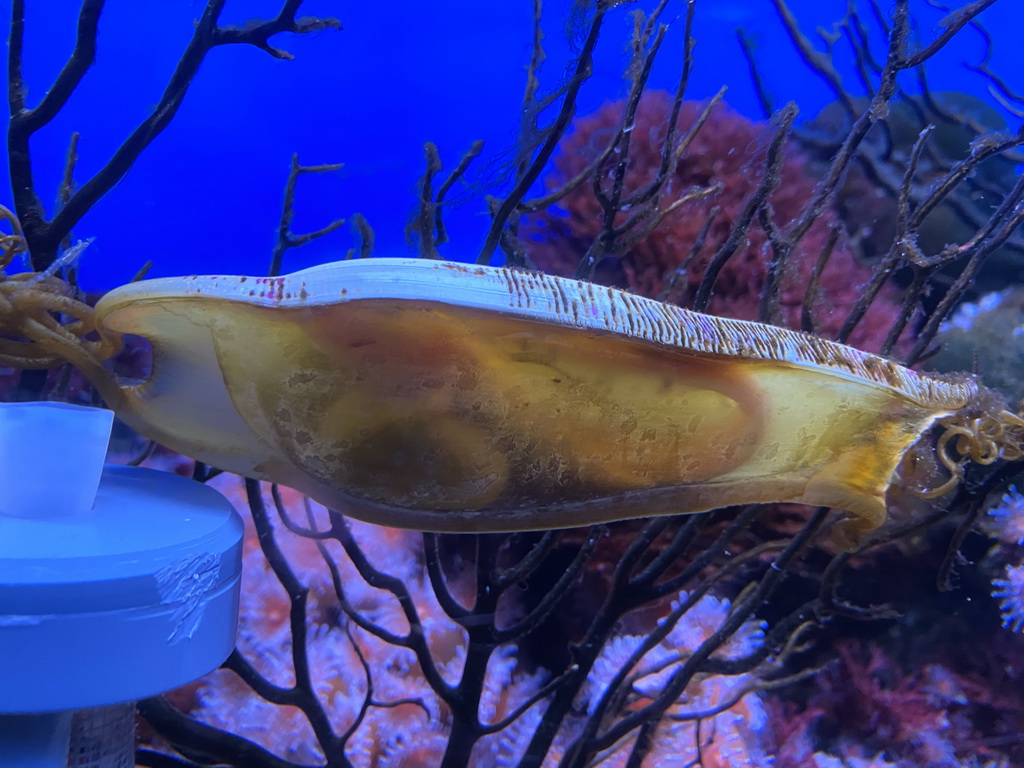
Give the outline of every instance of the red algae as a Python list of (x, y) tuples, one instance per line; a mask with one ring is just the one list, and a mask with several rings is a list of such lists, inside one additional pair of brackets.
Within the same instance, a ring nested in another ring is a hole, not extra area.
[[(681, 159), (660, 206), (665, 208), (692, 188), (721, 183), (721, 192), (684, 204), (628, 252), (606, 260), (595, 273), (597, 281), (650, 297), (660, 296), (668, 279), (689, 255), (713, 206), (720, 209), (709, 229), (704, 243), (669, 299), (687, 306), (693, 299), (710, 259), (728, 237), (741, 211), (760, 183), (762, 160), (771, 132), (765, 124), (750, 120), (722, 103), (716, 105)], [(601, 206), (588, 183), (578, 187), (553, 207), (524, 221), (523, 229), (530, 258), (539, 269), (562, 276), (573, 276), (586, 249), (601, 229)], [(716, 282), (706, 312), (716, 315), (756, 321), (759, 300), (772, 254), (768, 238), (757, 223), (752, 224), (740, 249), (727, 261)], [(819, 298), (814, 304), (815, 333), (834, 338), (858, 298), (871, 270), (857, 261), (845, 235), (841, 235), (820, 277)], [(583, 171), (601, 152), (621, 123), (625, 102), (610, 102), (594, 113), (576, 120), (572, 131), (562, 141), (546, 183), (553, 190)], [(629, 150), (625, 189), (632, 192), (651, 182), (657, 174), (672, 104), (668, 92), (646, 92), (639, 104)], [(815, 265), (826, 247), (832, 228), (839, 226), (838, 216), (828, 209), (814, 223), (791, 256), (779, 296), (785, 326), (800, 329), (803, 297)], [(776, 225), (783, 229), (801, 214), (813, 196), (816, 182), (804, 155), (789, 145), (780, 169), (781, 183), (770, 199)], [(879, 350), (899, 308), (895, 288), (885, 288), (847, 342), (864, 350)], [(685, 135), (704, 110), (704, 103), (692, 101), (683, 103), (676, 135)]]

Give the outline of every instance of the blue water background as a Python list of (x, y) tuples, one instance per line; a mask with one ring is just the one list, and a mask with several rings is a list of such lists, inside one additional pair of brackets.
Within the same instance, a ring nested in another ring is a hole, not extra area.
[[(303, 232), (359, 211), (376, 231), (376, 256), (412, 255), (404, 233), (422, 170), (424, 141), (437, 142), (446, 168), (452, 168), (474, 139), (486, 140), (484, 155), (471, 172), (463, 204), (447, 212), (452, 241), (441, 250), (449, 259), (474, 259), (488, 224), (482, 195), (494, 184), (500, 192), (503, 164), (515, 146), (525, 70), (530, 53), (532, 6), (530, 0), (473, 0), (349, 2), (309, 0), (301, 14), (339, 16), (345, 29), (273, 39), (296, 59), (280, 61), (249, 45), (214, 48), (199, 72), (178, 115), (135, 164), (128, 176), (76, 226), (75, 239), (95, 238), (82, 257), (81, 282), (88, 290), (103, 290), (128, 280), (146, 260), (153, 260), (152, 276), (204, 273), (265, 274), (273, 247), (290, 158), (296, 152), (303, 164), (345, 163), (342, 171), (300, 179), (294, 229)], [(76, 180), (81, 183), (103, 165), (128, 133), (152, 110), (205, 4), (196, 0), (109, 0), (101, 21), (97, 62), (63, 111), (32, 143), (39, 194), (49, 204), (55, 197), (71, 132), (81, 132)], [(729, 103), (748, 116), (761, 117), (734, 31), (741, 26), (757, 36), (763, 77), (778, 105), (793, 98), (807, 119), (832, 99), (827, 87), (801, 63), (768, 0), (702, 0), (698, 4), (695, 64), (688, 97), (705, 99), (727, 83)], [(33, 106), (60, 69), (73, 44), (78, 3), (71, 0), (28, 0), (25, 73)], [(580, 115), (625, 94), (624, 68), (630, 18), (622, 11), (612, 14), (605, 28), (593, 79), (580, 96)], [(981, 60), (982, 36), (969, 29), (928, 68), (933, 90), (960, 90), (986, 97), (986, 83), (961, 65)], [(992, 66), (1011, 80), (1021, 65), (1017, 0), (1002, 0), (980, 17), (997, 39)], [(546, 62), (541, 73), (544, 90), (563, 80), (571, 52), (566, 29), (571, 2), (550, 0), (545, 3)], [(285, 272), (343, 257), (355, 242), (350, 226), (286, 255)], [(680, 65), (682, 17), (675, 18), (651, 81), (652, 87), (674, 89)], [(809, 33), (840, 18), (847, 0), (795, 0), (790, 4)], [(221, 19), (226, 24), (276, 14), (279, 4), (268, 0), (233, 0)], [(943, 14), (921, 2), (913, 3), (921, 38), (931, 40)], [(847, 55), (835, 61), (856, 91)], [(9, 19), (10, 1), (0, 7)]]

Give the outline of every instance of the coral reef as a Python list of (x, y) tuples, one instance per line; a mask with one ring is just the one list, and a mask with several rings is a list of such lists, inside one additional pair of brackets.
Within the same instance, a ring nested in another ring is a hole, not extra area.
[[(665, 298), (690, 305), (712, 257), (729, 238), (734, 223), (761, 181), (759, 165), (771, 134), (765, 126), (742, 116), (723, 103), (714, 103), (702, 124), (705, 103), (684, 101), (678, 117), (678, 134), (696, 131), (676, 167), (663, 203), (666, 207), (694, 189), (720, 184), (716, 192), (690, 201), (668, 214), (658, 227), (626, 252), (605, 259), (596, 269), (596, 280), (647, 296), (661, 297), (670, 281), (673, 287)], [(839, 220), (828, 212), (819, 217), (791, 256), (780, 297), (783, 324), (801, 329), (805, 293), (821, 254), (831, 253), (818, 278), (818, 299), (811, 308), (813, 330), (826, 337), (835, 337), (868, 279), (871, 270), (857, 262), (844, 237), (830, 245), (830, 233)], [(588, 246), (601, 229), (601, 206), (589, 185), (579, 185), (545, 211), (527, 219), (522, 226), (529, 257), (538, 268), (560, 275), (574, 276)], [(772, 256), (767, 234), (756, 226), (747, 232), (745, 243), (722, 267), (706, 310), (713, 315), (758, 320), (758, 304)], [(626, 104), (621, 101), (608, 103), (595, 113), (577, 119), (559, 147), (545, 185), (553, 191), (580, 174), (603, 152), (622, 120)], [(661, 163), (672, 106), (672, 95), (659, 91), (644, 92), (636, 111), (625, 178), (625, 189), (636, 192), (653, 182)], [(813, 197), (816, 180), (806, 159), (797, 151), (787, 151), (780, 168), (781, 183), (768, 199), (778, 222), (796, 219)], [(894, 290), (883, 293), (848, 340), (854, 346), (877, 352), (893, 323), (898, 307)], [(691, 256), (694, 243), (704, 245)]]
[(1024, 625), (1024, 565), (1006, 565), (1003, 578), (993, 579), (993, 597), (999, 599), (1002, 613), (1003, 626), (1011, 629), (1015, 632), (1020, 632)]
[(995, 767), (1010, 765), (998, 750), (985, 746), (990, 742), (999, 742), (1008, 728), (1016, 727), (1016, 715), (1003, 720), (992, 715), (998, 708), (1009, 714), (1018, 698), (1004, 691), (993, 690), (978, 670), (965, 669), (952, 658), (926, 661), (908, 671), (877, 644), (849, 639), (839, 644), (837, 661), (817, 677), (813, 691), (801, 705), (779, 699), (770, 700), (771, 726), (782, 729), (774, 734), (779, 748), (774, 765), (778, 768), (796, 768), (807, 765), (875, 765), (926, 766), (930, 768), (958, 768), (973, 759), (975, 764)]
[[(366, 583), (340, 546), (323, 552), (314, 541), (276, 525), (274, 535), (307, 595), (306, 607), (308, 663), (317, 695), (337, 733), (353, 728), (345, 753), (356, 765), (427, 767), (440, 764), (451, 732), (451, 712), (428, 683), (414, 653), (363, 630), (341, 611), (329, 561), (343, 582), (347, 600), (364, 617), (398, 634), (409, 628), (395, 597)], [(763, 684), (752, 675), (701, 675), (672, 707), (654, 737), (658, 746), (642, 765), (685, 766), (702, 759), (717, 767), (767, 763), (770, 750), (765, 740), (767, 713), (757, 691)], [(322, 761), (325, 756), (305, 715), (297, 708), (268, 702), (234, 672), (222, 668), (178, 696), (177, 704), (197, 721), (246, 738), (282, 758), (303, 763)], [(238, 654), (274, 686), (289, 687), (295, 683), (289, 600), (260, 549), (241, 478), (223, 474), (211, 482), (233, 501), (247, 522)], [(484, 723), (500, 723), (515, 712), (518, 718), (478, 742), (470, 766), (515, 766), (545, 713), (544, 687), (553, 674), (535, 666), (511, 642), (496, 649), (484, 673), (480, 718)], [(454, 684), (464, 672), (467, 638), (439, 604), (424, 566), (420, 534), (353, 522), (353, 532), (363, 552), (379, 569), (407, 584), (434, 660), (445, 679)], [(654, 697), (689, 655), (713, 634), (730, 612), (730, 601), (707, 594), (694, 602), (658, 645), (638, 655), (624, 708), (631, 709)], [(575, 702), (573, 716), (564, 721), (542, 765), (557, 766), (618, 675), (646, 640), (646, 634), (616, 634), (605, 642)], [(745, 623), (719, 652), (723, 660), (741, 658), (757, 651), (763, 639), (763, 625), (752, 621)], [(278, 498), (290, 516), (307, 515), (312, 522), (326, 523), (326, 511), (283, 488)], [(626, 739), (604, 752), (594, 766), (625, 766), (634, 740)], [(676, 613), (689, 596), (681, 592), (667, 607)], [(265, 504), (275, 503), (268, 486), (263, 486)]]
[[(991, 682), (995, 669), (1009, 669), (1018, 648), (1010, 642), (988, 643), (984, 653), (971, 655), (980, 627), (960, 624), (961, 640), (951, 649), (935, 642), (940, 626), (908, 643), (901, 663), (876, 641), (848, 637), (838, 641), (838, 659), (811, 676), (799, 673), (783, 697), (770, 693), (759, 675), (697, 675), (655, 731), (644, 766), (876, 766), (958, 766), (969, 756), (990, 767), (1005, 766), (999, 747), (1019, 724), (1019, 670), (998, 687)], [(348, 735), (344, 753), (355, 765), (425, 767), (441, 764), (452, 733), (452, 712), (429, 681), (414, 652), (364, 630), (339, 602), (340, 583), (350, 610), (400, 636), (410, 625), (394, 595), (367, 582), (343, 547), (299, 535), (274, 521), (272, 534), (304, 593), (306, 633), (300, 637), (314, 692), (335, 731)], [(279, 757), (303, 765), (324, 761), (321, 737), (302, 710), (267, 697), (247, 670), (284, 689), (296, 683), (293, 605), (266, 556), (250, 514), (242, 479), (222, 474), (210, 482), (234, 501), (247, 523), (241, 629), (235, 660), (171, 699), (195, 721), (243, 737)], [(684, 591), (655, 610), (648, 610), (624, 624), (603, 643), (581, 689), (540, 764), (554, 767), (564, 758), (623, 670), (632, 668), (625, 698), (616, 705), (629, 712), (655, 698), (672, 675), (729, 617), (730, 600), (708, 594), (679, 610), (688, 597)], [(504, 727), (478, 740), (468, 766), (516, 766), (544, 717), (554, 672), (537, 663), (535, 652), (510, 642), (496, 648), (483, 672), (479, 714), (482, 723), (504, 723)], [(426, 568), (421, 534), (352, 522), (359, 549), (381, 571), (404, 582), (442, 678), (454, 685), (465, 670), (468, 636), (440, 604)], [(286, 516), (323, 529), (328, 513), (290, 490), (262, 486), (264, 504), (278, 503)], [(760, 652), (766, 624), (747, 620), (714, 657), (725, 663)], [(599, 754), (591, 766), (626, 766), (634, 736)], [(466, 601), (474, 590), (468, 561), (451, 571), (448, 587)], [(661, 641), (638, 655), (650, 632), (671, 616), (672, 626)], [(499, 604), (501, 623), (522, 616), (525, 607), (515, 599)]]
[[(941, 467), (963, 481), (943, 499), (890, 500), (905, 513), (846, 553), (826, 544), (829, 510), (754, 506), (566, 531), (452, 537), (396, 531), (352, 522), (283, 488), (268, 488), (159, 451), (148, 462), (217, 485), (247, 517), (242, 629), (236, 650), (219, 671), (178, 692), (138, 703), (148, 731), (136, 762), (154, 767), (421, 766), (624, 766), (1005, 766), (1024, 763), (1021, 647), (1022, 583), (1020, 498), (1006, 489), (1019, 467), (977, 450), (978, 467), (964, 468), (972, 446), (947, 432)], [(938, 162), (927, 151), (929, 129), (905, 135), (898, 81), (924, 78), (923, 66), (978, 18), (989, 2), (971, 3), (949, 17), (930, 42), (917, 40), (907, 0), (898, 0), (868, 33), (853, 4), (819, 51), (782, 0), (773, 0), (778, 19), (810, 71), (822, 77), (840, 100), (845, 118), (813, 165), (794, 146), (796, 108), (785, 106), (766, 127), (738, 115), (717, 101), (687, 101), (697, 3), (574, 2), (569, 67), (548, 92), (540, 84), (544, 31), (536, 2), (533, 41), (508, 183), (482, 204), (491, 222), (477, 261), (537, 265), (713, 312), (799, 328), (895, 355), (910, 367), (929, 356), (940, 325), (966, 295), (988, 256), (1013, 249), (1024, 215), (1024, 181), (1011, 174), (1024, 133), (992, 135), (962, 114)], [(11, 172), (21, 237), (40, 276), (0, 277), (0, 295), (32, 288), (26, 312), (7, 307), (2, 363), (13, 368), (54, 363), (29, 343), (37, 320), (52, 337), (87, 336), (87, 304), (48, 303), (71, 296), (61, 277), (63, 242), (173, 117), (202, 58), (215, 44), (244, 44), (283, 58), (271, 37), (339, 26), (337, 20), (295, 18), (300, 2), (288, 0), (275, 18), (231, 27), (217, 22), (224, 2), (209, 0), (172, 84), (114, 160), (76, 189), (72, 151), (56, 211), (44, 210), (26, 149), (35, 132), (64, 107), (94, 58), (101, 0), (83, 2), (76, 47), (48, 94), (30, 108), (20, 65), (23, 37), (16, 3), (11, 48)], [(443, 214), (481, 147), (475, 143), (444, 180), (437, 147), (430, 144), (410, 231), (421, 254), (432, 257), (449, 237)], [(578, 95), (593, 71), (598, 40), (615, 18), (629, 28), (626, 98), (576, 120)], [(681, 47), (679, 86), (672, 95), (651, 91), (647, 82), (673, 13), (688, 36)], [(334, 168), (293, 163), (271, 271), (287, 249), (338, 225), (302, 236), (291, 232), (294, 183), (301, 172)], [(890, 122), (901, 131), (894, 177), (857, 177), (850, 169), (870, 166)], [(973, 219), (936, 253), (935, 221), (964, 198), (980, 202)], [(925, 439), (900, 480), (930, 488), (937, 447)], [(858, 100), (829, 62), (845, 39), (857, 63)], [(65, 377), (48, 390), (44, 373), (19, 395), (83, 396)], [(1016, 115), (1024, 98), (980, 67), (997, 97)], [(848, 215), (857, 195), (879, 220), (859, 228)], [(1012, 316), (987, 332), (996, 346), (1017, 335)], [(974, 370), (969, 341), (956, 367)], [(127, 368), (144, 371), (141, 349)], [(369, 254), (370, 232), (364, 230), (360, 256)]]
[[(1006, 120), (989, 104), (970, 94), (953, 92), (927, 92), (921, 95), (905, 95), (891, 105), (887, 122), (868, 131), (842, 187), (837, 192), (835, 209), (852, 240), (851, 244), (868, 264), (883, 257), (897, 235), (899, 211), (894, 190), (913, 154), (916, 141), (929, 124), (934, 126), (928, 141), (928, 151), (919, 156), (911, 197), (919, 201), (926, 197), (929, 187), (940, 180), (959, 159), (973, 152), (978, 126), (994, 132), (1007, 130)], [(967, 240), (1016, 180), (1016, 163), (998, 154), (980, 163), (974, 177), (921, 220), (918, 236), (922, 252), (933, 255), (941, 252), (948, 244)], [(794, 135), (797, 142), (807, 156), (809, 169), (816, 174), (824, 172), (850, 128), (851, 118), (843, 104), (831, 103)], [(1021, 243), (1012, 241), (993, 251), (972, 283), (968, 296), (972, 299), (1011, 284), (1024, 282), (1024, 270), (1021, 266)], [(955, 278), (957, 266), (953, 264), (944, 269), (946, 274)], [(856, 99), (854, 104), (863, 108), (866, 100)]]
[(1024, 367), (1024, 290), (1017, 286), (1011, 286), (1000, 291), (986, 294), (977, 300), (961, 304), (943, 325), (937, 338), (939, 345), (936, 354), (925, 363), (929, 369), (939, 371), (968, 370), (975, 372), (985, 384), (1002, 392), (1013, 403), (1024, 401), (1024, 380), (1019, 373)]
[(979, 527), (996, 542), (988, 551), (982, 566), (986, 571), (999, 571), (992, 579), (992, 597), (999, 601), (1003, 626), (1018, 634), (1024, 627), (1024, 498), (1013, 485), (1010, 489), (990, 506), (987, 517), (982, 519)]
[(989, 508), (987, 518), (983, 518), (981, 522), (981, 528), (989, 537), (999, 540), (1010, 549), (1016, 546), (1024, 546), (1024, 496), (1017, 490), (1016, 486), (1011, 485), (998, 501)]

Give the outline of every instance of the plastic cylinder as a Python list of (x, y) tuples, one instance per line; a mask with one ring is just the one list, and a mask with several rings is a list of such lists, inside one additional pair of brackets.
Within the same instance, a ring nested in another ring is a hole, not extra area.
[(179, 476), (150, 469), (102, 464), (111, 422), (111, 412), (51, 404), (0, 406), (0, 589), (0, 766), (57, 766), (53, 756), (67, 751), (68, 716), (75, 710), (112, 705), (156, 695), (195, 680), (220, 665), (234, 647), (237, 624), (243, 524), (229, 502), (213, 489)]

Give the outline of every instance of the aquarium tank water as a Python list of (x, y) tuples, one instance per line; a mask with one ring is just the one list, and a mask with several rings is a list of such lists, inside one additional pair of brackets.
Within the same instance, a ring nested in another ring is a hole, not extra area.
[[(1024, 766), (1024, 386), (1024, 112), (1019, 3), (1009, 0), (529, 0), (360, 3), (320, 0), (0, 0), (7, 26), (5, 184), (0, 195), (0, 728), (0, 766), (657, 768), (661, 767)], [(78, 417), (102, 427), (85, 438)]]

